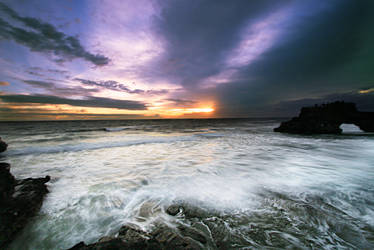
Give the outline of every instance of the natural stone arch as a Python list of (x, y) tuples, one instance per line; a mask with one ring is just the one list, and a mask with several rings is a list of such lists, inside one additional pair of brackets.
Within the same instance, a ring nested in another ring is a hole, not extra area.
[(282, 122), (279, 127), (274, 129), (275, 132), (282, 132), (300, 134), (339, 134), (343, 132), (339, 125), (344, 123), (353, 124), (359, 127), (362, 131), (369, 132), (374, 132), (374, 112), (358, 112), (355, 103), (336, 102), (327, 104), (317, 105), (310, 107), (303, 107), (298, 117), (293, 117), (290, 121)]

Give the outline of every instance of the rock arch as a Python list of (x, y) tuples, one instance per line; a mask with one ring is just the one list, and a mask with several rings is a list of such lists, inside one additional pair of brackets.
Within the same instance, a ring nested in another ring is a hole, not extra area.
[(329, 103), (328, 104), (316, 105), (312, 107), (303, 107), (298, 117), (293, 117), (290, 121), (282, 122), (280, 126), (274, 129), (275, 132), (281, 132), (297, 134), (338, 134), (342, 133), (341, 124), (345, 123), (349, 124), (353, 124), (359, 127), (363, 132), (374, 132), (374, 112), (359, 112), (354, 103), (338, 102)]

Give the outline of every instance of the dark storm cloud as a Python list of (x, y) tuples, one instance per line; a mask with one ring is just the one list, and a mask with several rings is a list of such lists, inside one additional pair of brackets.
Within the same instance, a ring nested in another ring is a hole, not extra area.
[(196, 103), (196, 101), (183, 99), (178, 99), (168, 98), (170, 99), (166, 99), (166, 101), (169, 101), (174, 103), (178, 105), (187, 106), (192, 105)]
[(270, 0), (260, 1), (249, 1), (245, 0), (229, 1), (194, 1), (160, 1), (163, 10), (159, 16), (155, 20), (155, 28), (158, 33), (162, 35), (166, 42), (166, 51), (162, 58), (155, 62), (155, 66), (161, 76), (170, 79), (180, 80), (185, 87), (193, 86), (202, 78), (219, 73), (223, 66), (223, 60), (227, 55), (228, 50), (237, 45), (240, 38), (242, 29), (248, 24), (257, 20), (268, 12), (288, 3), (288, 1), (274, 1)]
[[(314, 16), (298, 17), (297, 22), (291, 25), (292, 33), (288, 34), (285, 41), (279, 45), (275, 46), (244, 71), (241, 76), (254, 75), (260, 78), (265, 77), (266, 80), (279, 81), (291, 80), (291, 85), (294, 85), (293, 81), (298, 79), (319, 77), (322, 74), (327, 74), (336, 69), (352, 61), (362, 47), (368, 31), (367, 29), (372, 27), (368, 22), (372, 12), (372, 4), (366, 1), (360, 1), (341, 0), (337, 1), (330, 1), (331, 5)], [(304, 8), (300, 7), (299, 11), (303, 12), (307, 11), (307, 7), (313, 8), (312, 5), (305, 4)]]
[(47, 53), (51, 53), (59, 57), (60, 62), (77, 58), (81, 58), (98, 66), (108, 65), (109, 61), (108, 57), (98, 54), (93, 54), (85, 50), (76, 37), (69, 36), (59, 31), (52, 25), (35, 18), (23, 17), (19, 16), (16, 12), (4, 4), (0, 2), (0, 11), (10, 17), (13, 21), (17, 21), (24, 25), (26, 28), (14, 26), (0, 17), (0, 37), (13, 40), (29, 48), (33, 51)]
[(274, 106), (272, 111), (293, 116), (299, 113), (301, 107), (312, 106), (316, 104), (320, 104), (338, 101), (352, 102), (357, 104), (357, 109), (360, 111), (374, 111), (374, 93), (363, 94), (352, 92), (347, 93), (343, 93), (326, 95), (319, 98), (310, 98), (288, 101), (281, 102)]
[[(162, 12), (155, 20), (156, 31), (165, 39), (165, 53), (155, 61), (152, 67), (158, 69), (156, 77), (163, 77), (173, 82), (181, 83), (187, 91), (186, 96), (170, 97), (181, 99), (209, 95), (216, 98), (216, 114), (220, 116), (242, 116), (267, 110), (276, 103), (293, 99), (317, 98), (339, 92), (355, 91), (368, 85), (374, 78), (374, 34), (371, 30), (374, 26), (373, 1), (366, 0), (354, 1), (348, 0), (312, 1), (197, 1), (162, 1)], [(270, 47), (244, 65), (227, 67), (227, 60), (234, 49), (237, 49), (243, 37), (256, 37), (257, 33), (249, 34), (247, 27), (264, 21), (278, 11), (285, 11), (285, 21), (276, 19), (271, 28), (280, 34)], [(200, 84), (210, 77), (232, 69), (235, 71), (225, 84), (206, 89), (199, 88)], [(356, 102), (364, 102), (363, 98), (357, 98)], [(343, 98), (349, 98), (346, 94)]]
[(132, 94), (148, 94), (152, 95), (165, 94), (169, 91), (164, 89), (160, 90), (146, 90), (138, 89), (132, 90), (130, 89), (125, 85), (116, 81), (111, 80), (107, 81), (95, 81), (84, 79), (78, 78), (73, 79), (83, 84), (91, 86), (96, 86), (116, 91), (120, 91)]
[(75, 99), (63, 98), (54, 96), (46, 95), (0, 95), (0, 99), (4, 102), (9, 103), (28, 103), (51, 104), (65, 104), (73, 106), (86, 107), (92, 107), (111, 108), (131, 110), (145, 110), (146, 108), (145, 104), (141, 102), (128, 100), (121, 100), (108, 98), (96, 97), (86, 97), (86, 99)]
[(39, 88), (44, 90), (52, 94), (60, 96), (84, 96), (95, 93), (99, 92), (100, 90), (96, 88), (91, 88), (89, 89), (78, 86), (70, 87), (61, 87), (52, 82), (41, 81), (33, 80), (21, 80), (25, 83), (36, 88)]
[[(328, 1), (319, 3), (329, 3), (324, 9), (316, 10), (314, 15), (308, 12), (318, 6), (318, 1), (300, 1), (301, 5), (297, 8), (299, 12), (293, 23), (289, 24), (284, 36), (281, 41), (246, 67), (242, 68), (234, 77), (231, 83), (220, 86), (215, 90), (219, 100), (222, 114), (245, 113), (251, 110), (273, 104), (283, 100), (325, 95), (343, 91), (350, 91), (367, 86), (374, 78), (374, 72), (372, 68), (374, 64), (374, 43), (372, 28), (374, 24), (373, 19), (373, 1), (346, 1)], [(364, 101), (358, 97), (357, 102)], [(349, 96), (342, 96), (343, 99)]]

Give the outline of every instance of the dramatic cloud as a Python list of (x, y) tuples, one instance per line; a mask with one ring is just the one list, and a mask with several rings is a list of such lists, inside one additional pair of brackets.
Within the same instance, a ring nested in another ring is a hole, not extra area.
[(165, 100), (173, 103), (177, 105), (178, 106), (190, 106), (196, 103), (197, 102), (192, 100), (178, 99), (170, 98)]
[(109, 59), (103, 55), (93, 54), (85, 50), (76, 37), (69, 36), (59, 31), (52, 25), (35, 18), (23, 17), (19, 16), (16, 12), (4, 4), (0, 2), (0, 10), (12, 19), (21, 23), (30, 29), (14, 26), (0, 17), (0, 36), (4, 39), (11, 39), (29, 48), (33, 51), (47, 53), (51, 53), (59, 57), (58, 61), (63, 62), (63, 61), (77, 58), (81, 58), (98, 66), (102, 66), (109, 63)]
[(71, 99), (58, 97), (54, 96), (44, 95), (0, 95), (0, 99), (4, 102), (9, 103), (28, 103), (51, 104), (65, 104), (73, 106), (86, 107), (93, 107), (110, 108), (130, 110), (145, 110), (146, 108), (145, 104), (140, 102), (127, 100), (121, 100), (108, 98), (94, 97), (88, 97), (85, 99)]
[(317, 98), (322, 95), (351, 91), (364, 87), (374, 78), (374, 72), (372, 68), (374, 61), (373, 33), (371, 32), (374, 22), (372, 12), (374, 3), (370, 1), (331, 1), (321, 4), (317, 9), (313, 2), (305, 1), (298, 4), (294, 7), (298, 14), (294, 18), (288, 25), (281, 40), (246, 67), (241, 68), (230, 80), (228, 84), (222, 85), (211, 91), (215, 92), (221, 108), (220, 115), (228, 115), (250, 113), (255, 109), (260, 110), (279, 102), (283, 100), (307, 98)]
[(158, 73), (169, 79), (181, 82), (187, 88), (195, 85), (201, 80), (205, 78), (219, 73), (225, 65), (225, 60), (229, 51), (240, 43), (242, 35), (243, 29), (259, 20), (259, 18), (268, 15), (269, 11), (278, 9), (289, 2), (287, 1), (276, 1), (272, 0), (256, 1), (224, 1), (220, 0), (218, 1), (160, 1), (162, 6), (162, 11), (160, 16), (156, 18), (155, 24), (159, 32), (164, 38), (166, 42), (166, 47), (164, 55), (160, 58), (156, 60), (155, 65), (161, 71)]
[[(67, 103), (76, 106), (94, 102), (117, 108), (123, 104), (108, 104), (108, 100), (119, 99), (126, 95), (148, 115), (159, 114), (163, 117), (181, 117), (191, 111), (214, 109), (205, 116), (218, 117), (286, 116), (296, 113), (300, 106), (329, 101), (355, 101), (360, 109), (369, 110), (374, 102), (373, 96), (374, 64), (374, 14), (374, 2), (370, 0), (307, 0), (303, 1), (289, 0), (237, 0), (233, 1), (219, 0), (210, 1), (202, 0), (181, 1), (165, 0), (142, 0), (134, 4), (131, 0), (42, 2), (32, 0), (28, 1), (5, 1), (8, 5), (0, 4), (0, 39), (17, 42), (4, 42), (0, 48), (0, 78), (12, 84), (2, 88), (2, 100), (11, 94), (19, 99), (34, 99), (50, 102)], [(87, 63), (74, 62), (51, 66), (49, 59), (31, 52), (41, 52), (63, 61), (79, 58), (105, 67), (93, 67)], [(100, 48), (100, 56), (90, 53), (88, 48)], [(95, 99), (94, 95), (106, 96), (106, 101)], [(16, 43), (24, 45), (31, 50), (20, 47)], [(79, 34), (79, 39), (70, 34)]]
[(82, 83), (86, 85), (102, 87), (110, 90), (126, 92), (132, 94), (156, 94), (156, 95), (160, 94), (164, 94), (168, 93), (168, 90), (164, 89), (160, 90), (146, 90), (136, 89), (132, 90), (127, 87), (127, 86), (116, 81), (111, 80), (107, 81), (95, 81), (78, 78), (73, 79)]
[(89, 89), (78, 86), (72, 87), (60, 87), (55, 84), (56, 83), (43, 81), (29, 80), (21, 80), (25, 83), (36, 88), (39, 88), (44, 90), (50, 93), (51, 94), (65, 96), (83, 96), (99, 92), (99, 90), (95, 88), (91, 88)]
[(42, 77), (46, 77), (48, 75), (59, 75), (65, 77), (63, 78), (68, 78), (69, 71), (66, 70), (52, 69), (49, 68), (45, 69), (38, 67), (29, 67), (25, 72), (31, 75)]
[(314, 106), (312, 105), (339, 101), (352, 102), (357, 104), (358, 111), (374, 111), (374, 93), (364, 94), (366, 95), (359, 94), (355, 92), (347, 92), (349, 93), (332, 94), (320, 97), (321, 98), (311, 98), (301, 99), (290, 101), (286, 101), (278, 103), (270, 108), (269, 109), (269, 113), (277, 112), (284, 115), (294, 116), (300, 111), (300, 107), (309, 106)]
[(0, 81), (0, 86), (8, 86), (9, 84), (9, 82), (4, 81)]

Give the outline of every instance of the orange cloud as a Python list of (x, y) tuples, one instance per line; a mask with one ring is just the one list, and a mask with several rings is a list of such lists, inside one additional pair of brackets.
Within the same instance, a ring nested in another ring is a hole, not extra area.
[(0, 86), (6, 86), (10, 85), (9, 82), (4, 81), (0, 81)]

